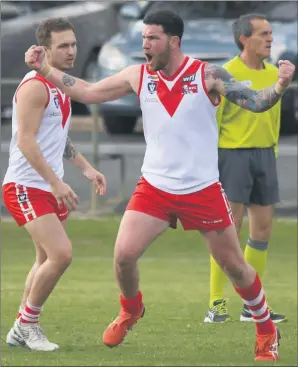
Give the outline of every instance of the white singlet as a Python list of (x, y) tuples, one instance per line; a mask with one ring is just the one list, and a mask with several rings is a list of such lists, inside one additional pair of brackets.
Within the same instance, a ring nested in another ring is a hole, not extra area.
[(145, 139), (147, 144), (142, 170), (143, 177), (153, 186), (163, 191), (175, 194), (185, 194), (201, 190), (219, 180), (218, 165), (218, 131), (216, 119), (216, 108), (220, 101), (212, 101), (208, 94), (204, 79), (204, 71), (205, 63), (186, 57), (184, 63), (171, 78), (167, 77), (161, 72), (151, 72), (147, 65), (142, 65), (138, 95), (142, 112)]
[(70, 122), (71, 112), (71, 108), (70, 99), (51, 83), (35, 71), (31, 71), (25, 75), (17, 89), (13, 98), (12, 133), (12, 138), (10, 143), (9, 160), (9, 165), (2, 185), (12, 182), (29, 187), (37, 188), (46, 191), (51, 191), (50, 185), (33, 169), (18, 147), (17, 143), (18, 129), (18, 123), (16, 115), (17, 92), (21, 85), (33, 79), (37, 79), (44, 83), (48, 94), (48, 102), (41, 120), (40, 127), (36, 136), (36, 140), (45, 159), (59, 178), (62, 178), (64, 174), (63, 161), (63, 156)]

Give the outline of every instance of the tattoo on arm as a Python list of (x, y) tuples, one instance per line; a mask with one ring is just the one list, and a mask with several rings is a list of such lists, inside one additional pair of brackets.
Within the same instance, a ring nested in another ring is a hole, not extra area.
[(64, 86), (69, 87), (73, 86), (75, 83), (76, 82), (74, 77), (71, 76), (67, 74), (64, 74), (62, 78), (62, 82)]
[(71, 140), (68, 135), (67, 139), (63, 156), (64, 159), (69, 160), (73, 159), (77, 154), (78, 152), (76, 148)]
[(255, 112), (262, 112), (266, 111), (275, 105), (280, 99), (281, 95), (276, 93), (275, 88), (275, 84), (269, 87), (261, 90), (251, 90), (242, 83), (238, 81), (226, 70), (222, 66), (207, 64), (205, 68), (205, 81), (210, 81), (215, 86), (211, 89), (224, 96), (231, 102), (238, 105), (243, 108)]

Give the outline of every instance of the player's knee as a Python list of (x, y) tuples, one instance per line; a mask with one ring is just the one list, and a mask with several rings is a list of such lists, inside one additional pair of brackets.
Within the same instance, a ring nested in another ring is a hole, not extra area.
[(227, 274), (230, 279), (237, 281), (241, 281), (245, 278), (246, 274), (247, 266), (244, 260), (245, 259), (227, 258), (226, 260), (222, 262), (220, 266), (221, 266), (222, 270)]
[(263, 222), (265, 223), (259, 223), (258, 226), (251, 231), (252, 232), (250, 237), (255, 240), (260, 241), (266, 241), (269, 239), (271, 232), (271, 223), (267, 223)]
[(61, 257), (61, 261), (62, 265), (66, 268), (71, 264), (72, 260), (72, 251), (71, 247), (67, 247), (69, 248), (65, 248), (64, 251), (62, 251), (60, 255)]
[(72, 262), (72, 252), (70, 251), (66, 252), (65, 252), (62, 257), (62, 261), (63, 265), (67, 268)]
[(72, 248), (70, 242), (63, 246), (62, 244), (60, 248), (59, 246), (59, 250), (57, 250), (49, 256), (49, 259), (53, 261), (59, 268), (64, 269), (65, 269), (71, 264), (72, 260)]
[(227, 266), (223, 268), (226, 274), (227, 274), (229, 278), (235, 281), (241, 281), (245, 279), (245, 267), (243, 266)]
[(133, 264), (137, 261), (137, 257), (135, 255), (133, 251), (124, 250), (120, 250), (115, 253), (115, 259), (114, 257), (115, 266), (121, 268), (128, 267), (132, 264)]

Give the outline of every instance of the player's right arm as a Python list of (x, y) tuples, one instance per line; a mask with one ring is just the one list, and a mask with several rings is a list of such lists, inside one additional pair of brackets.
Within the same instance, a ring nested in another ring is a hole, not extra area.
[(33, 69), (42, 75), (61, 90), (73, 100), (86, 104), (99, 103), (114, 100), (133, 92), (137, 92), (139, 76), (140, 74), (140, 65), (133, 65), (124, 69), (117, 74), (95, 83), (91, 83), (67, 74), (49, 65), (42, 47), (38, 46), (33, 46), (26, 52), (25, 60), (29, 68)]
[(35, 80), (30, 80), (22, 85), (17, 92), (16, 99), (16, 112), (18, 124), (17, 139), (18, 147), (32, 167), (38, 172), (43, 179), (51, 185), (53, 193), (57, 200), (60, 206), (62, 201), (63, 201), (69, 209), (74, 209), (77, 201), (77, 197), (70, 187), (61, 180), (46, 161), (37, 142), (36, 138), (47, 102), (48, 96), (46, 89), (42, 82)]

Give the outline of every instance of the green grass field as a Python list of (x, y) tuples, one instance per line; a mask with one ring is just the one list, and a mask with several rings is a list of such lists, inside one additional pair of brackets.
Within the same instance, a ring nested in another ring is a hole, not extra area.
[[(67, 230), (73, 242), (73, 262), (44, 307), (41, 322), (49, 339), (59, 344), (61, 349), (54, 352), (35, 352), (20, 348), (9, 348), (5, 342), (6, 335), (13, 322), (22, 292), (24, 279), (34, 259), (34, 250), (27, 233), (12, 223), (2, 223), (2, 264), (1, 268), (2, 284), (1, 331), (2, 366), (250, 366), (257, 365), (253, 360), (254, 339), (255, 335), (254, 324), (243, 324), (238, 321), (242, 303), (229, 283), (226, 288), (226, 295), (229, 299), (229, 311), (235, 321), (224, 325), (204, 324), (203, 320), (208, 307), (209, 291), (209, 256), (201, 237), (195, 232), (185, 232), (181, 229), (169, 230), (152, 245), (140, 262), (141, 274), (141, 286), (146, 306), (146, 315), (128, 335), (123, 344), (115, 349), (106, 348), (102, 343), (102, 335), (105, 328), (119, 312), (119, 293), (113, 274), (112, 264), (113, 246), (120, 218), (105, 218), (97, 220), (70, 220)], [(295, 221), (276, 221), (270, 247), (267, 272), (264, 278), (265, 291), (273, 308), (288, 315), (289, 322), (280, 326), (282, 336), (278, 366), (297, 366), (297, 225)], [(242, 244), (247, 238), (247, 228), (246, 224), (242, 233)]]

